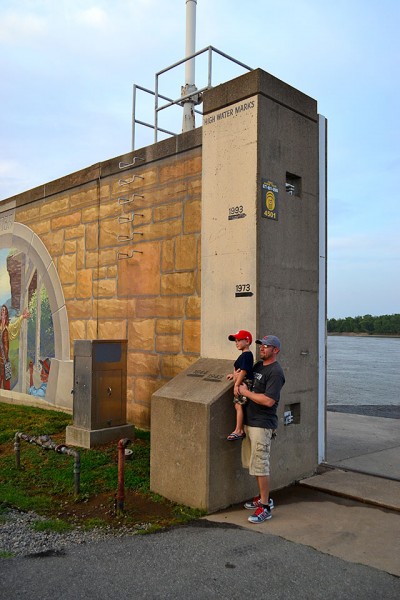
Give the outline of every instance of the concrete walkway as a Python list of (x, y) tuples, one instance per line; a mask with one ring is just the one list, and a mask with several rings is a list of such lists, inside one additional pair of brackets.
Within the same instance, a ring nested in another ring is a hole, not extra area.
[(328, 421), (327, 450), (327, 462), (336, 466), (364, 472), (384, 477), (400, 480), (400, 419), (385, 418), (351, 414), (327, 412)]
[[(327, 456), (330, 466), (320, 469), (320, 474), (301, 481), (297, 486), (272, 493), (276, 505), (272, 519), (260, 525), (253, 525), (246, 520), (250, 513), (240, 506), (206, 517), (211, 522), (230, 523), (268, 535), (276, 535), (296, 543), (312, 547), (319, 551), (351, 562), (370, 566), (400, 577), (400, 420), (328, 412), (328, 445)], [(368, 469), (368, 474), (357, 472)]]

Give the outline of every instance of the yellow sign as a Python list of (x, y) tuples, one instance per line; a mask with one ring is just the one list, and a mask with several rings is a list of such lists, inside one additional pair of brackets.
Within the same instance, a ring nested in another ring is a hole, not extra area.
[(262, 179), (261, 191), (262, 211), (262, 217), (271, 219), (278, 220), (278, 194), (279, 192), (277, 184), (268, 179)]

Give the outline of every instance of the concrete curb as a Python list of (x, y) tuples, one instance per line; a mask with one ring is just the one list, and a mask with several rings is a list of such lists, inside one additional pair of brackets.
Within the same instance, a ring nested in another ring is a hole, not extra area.
[(395, 511), (400, 512), (400, 482), (381, 477), (356, 472), (349, 470), (333, 469), (300, 481), (300, 485), (336, 496), (351, 499), (358, 502), (380, 507)]

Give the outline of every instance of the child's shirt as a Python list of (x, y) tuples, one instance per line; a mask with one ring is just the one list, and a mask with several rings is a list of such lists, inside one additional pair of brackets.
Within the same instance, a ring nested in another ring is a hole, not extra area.
[(254, 380), (253, 372), (253, 368), (254, 360), (253, 353), (250, 351), (243, 351), (236, 360), (234, 364), (235, 370), (242, 370), (246, 371), (246, 379)]

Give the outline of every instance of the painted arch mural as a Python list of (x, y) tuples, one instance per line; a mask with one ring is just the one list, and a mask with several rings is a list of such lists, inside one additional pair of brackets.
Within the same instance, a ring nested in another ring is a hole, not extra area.
[[(38, 236), (29, 227), (13, 221), (13, 210), (0, 218), (0, 392), (6, 391), (23, 393), (43, 398), (55, 404), (70, 405), (70, 384), (65, 376), (66, 372), (70, 375), (69, 336), (68, 323), (61, 285), (52, 258)], [(64, 381), (64, 390), (59, 384), (60, 373)]]
[(15, 389), (36, 396), (45, 397), (51, 365), (51, 360), (54, 356), (54, 329), (47, 291), (40, 278), (37, 269), (28, 256), (16, 248), (1, 248), (0, 253), (0, 302), (1, 306), (0, 333), (0, 388), (10, 390)]

